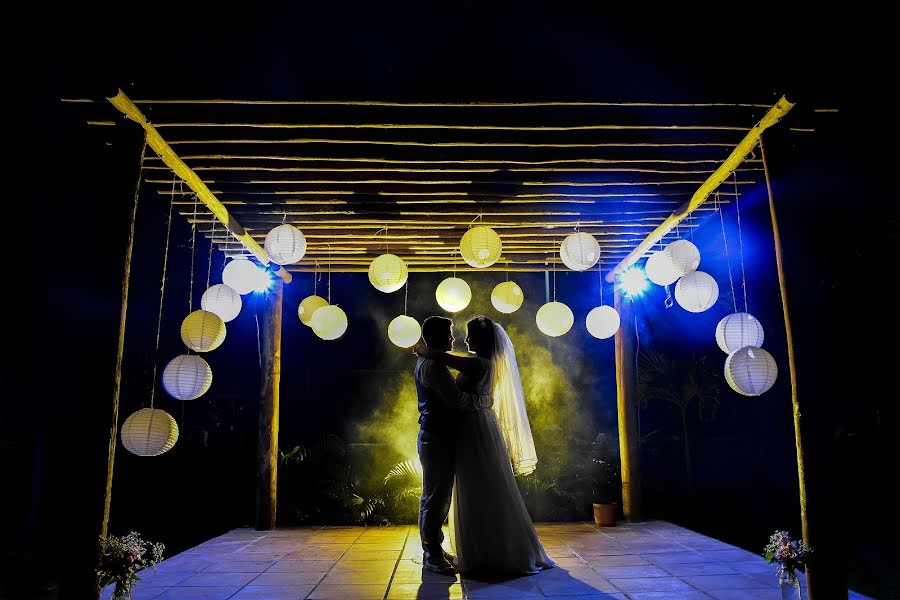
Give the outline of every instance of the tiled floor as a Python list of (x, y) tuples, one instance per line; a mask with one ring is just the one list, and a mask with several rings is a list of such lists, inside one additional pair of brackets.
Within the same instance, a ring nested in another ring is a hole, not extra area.
[[(482, 599), (557, 597), (570, 599), (763, 600), (780, 598), (774, 570), (762, 557), (668, 523), (657, 521), (598, 529), (586, 523), (538, 525), (545, 548), (559, 566), (534, 576), (498, 582), (484, 582), (423, 572), (420, 564), (421, 548), (416, 527), (315, 527), (259, 532), (247, 529), (237, 529), (164, 561), (156, 573), (146, 572), (134, 589), (134, 600), (211, 599), (323, 600)], [(108, 588), (102, 598), (111, 596)]]

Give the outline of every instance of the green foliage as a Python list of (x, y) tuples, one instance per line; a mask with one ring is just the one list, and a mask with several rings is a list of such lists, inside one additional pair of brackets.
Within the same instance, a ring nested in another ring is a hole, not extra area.
[(98, 581), (102, 587), (115, 583), (113, 598), (126, 598), (135, 581), (141, 580), (137, 573), (143, 569), (150, 568), (156, 569), (157, 564), (162, 561), (165, 546), (160, 543), (153, 543), (143, 540), (138, 532), (132, 532), (124, 536), (109, 536), (105, 538), (100, 537), (100, 563), (97, 569)]

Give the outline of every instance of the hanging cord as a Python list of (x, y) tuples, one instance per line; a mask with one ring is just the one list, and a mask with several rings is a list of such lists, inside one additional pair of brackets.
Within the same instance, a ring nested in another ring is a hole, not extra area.
[(318, 272), (318, 261), (316, 260), (314, 264), (314, 294), (312, 295), (317, 295), (317, 286), (319, 273)]
[(190, 272), (188, 302), (189, 306), (189, 315), (192, 311), (193, 291), (194, 282), (195, 262), (196, 238), (197, 199), (198, 195), (194, 194), (193, 218), (191, 225), (191, 259)]
[(602, 264), (598, 262), (598, 274), (599, 284), (600, 302), (601, 306), (604, 304), (603, 299), (603, 287), (602, 268)]
[[(634, 328), (636, 341), (635, 349), (634, 370), (634, 389), (640, 393), (639, 378), (639, 365), (640, 343), (640, 339), (637, 316), (636, 303), (633, 303)], [(636, 411), (637, 431), (637, 437), (640, 441), (640, 423), (641, 417), (640, 402), (640, 398), (638, 398), (638, 410)]]
[(730, 257), (728, 248), (726, 230), (724, 223), (723, 211), (722, 210), (719, 203), (719, 194), (717, 192), (715, 198), (715, 209), (719, 214), (722, 232), (722, 236), (728, 269), (729, 282), (730, 286), (733, 303), (734, 312), (738, 313), (736, 299), (734, 288), (733, 277), (730, 261)]
[(328, 297), (327, 299), (329, 306), (331, 303), (331, 247), (329, 243), (327, 245), (329, 249), (328, 260)]
[(509, 280), (509, 260), (510, 259), (506, 258), (506, 281), (508, 284)]
[(744, 253), (743, 248), (740, 209), (739, 197), (736, 173), (734, 173), (735, 201), (737, 218), (741, 271), (744, 305), (744, 311), (749, 312), (747, 297), (747, 293), (746, 278), (744, 264)]
[(556, 253), (554, 253), (553, 270), (553, 301), (556, 302), (556, 262), (557, 258), (556, 257)]
[(208, 269), (206, 283), (206, 289), (210, 288), (211, 276), (212, 265), (213, 259), (213, 252), (215, 241), (215, 219), (213, 222), (213, 228), (210, 235), (210, 244), (208, 258)]
[(259, 321), (258, 308), (258, 304), (255, 293), (254, 296), (254, 314), (256, 326), (257, 347), (258, 353), (258, 362), (261, 374), (263, 367), (262, 362), (261, 339), (260, 326)]
[[(167, 218), (162, 274), (160, 292), (160, 298), (155, 346), (153, 374), (150, 401), (150, 408), (154, 409), (157, 382), (158, 362), (158, 357), (161, 333), (161, 328), (167, 269), (171, 232), (172, 216), (174, 201), (175, 180), (173, 178), (172, 193)], [(147, 443), (149, 444), (150, 429), (148, 427), (148, 439)]]
[(404, 315), (407, 315), (408, 311), (408, 297), (409, 281), (409, 277), (407, 277), (405, 284), (404, 307)]

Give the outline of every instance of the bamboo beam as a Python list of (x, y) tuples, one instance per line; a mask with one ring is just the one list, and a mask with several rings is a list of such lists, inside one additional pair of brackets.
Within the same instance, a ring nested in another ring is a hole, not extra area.
[[(768, 165), (761, 136), (759, 144), (764, 167), (770, 215), (772, 226), (776, 263), (787, 345), (793, 419), (797, 462), (802, 539), (808, 546), (812, 547), (810, 536), (807, 507), (806, 473), (802, 438), (801, 413), (798, 395), (794, 345), (788, 305), (782, 246)], [(814, 571), (807, 567), (806, 572), (808, 595), (808, 600), (813, 600), (815, 588), (816, 590)]]
[[(241, 226), (193, 171), (182, 161), (124, 92), (119, 90), (116, 97), (106, 99), (128, 118), (142, 126), (145, 131), (146, 141), (175, 174), (182, 178), (216, 217), (263, 265), (268, 266), (271, 261), (264, 249), (245, 233)], [(286, 282), (290, 282), (291, 275), (281, 267), (274, 273)]]
[(633, 307), (631, 302), (623, 298), (621, 288), (615, 285), (614, 292), (614, 307), (621, 317), (621, 325), (615, 334), (615, 362), (617, 401), (617, 412), (623, 509), (624, 519), (628, 522), (636, 522), (641, 520), (642, 506), (642, 479), (639, 450), (639, 432), (637, 424), (638, 399), (635, 378), (634, 328)]
[[(391, 164), (472, 164), (523, 165), (539, 166), (571, 163), (582, 164), (676, 164), (684, 165), (691, 164), (719, 164), (720, 160), (712, 159), (635, 159), (585, 158), (557, 159), (533, 161), (519, 160), (489, 159), (424, 160), (411, 160), (369, 157), (322, 157), (274, 155), (214, 154), (184, 155), (183, 160), (258, 160), (304, 162), (337, 162)], [(747, 159), (746, 163), (760, 163), (760, 159)], [(157, 157), (147, 157), (151, 161), (162, 160)]]
[[(204, 171), (237, 172), (255, 171), (279, 173), (310, 172), (319, 173), (436, 173), (440, 174), (461, 173), (496, 173), (499, 168), (413, 168), (391, 167), (335, 167), (331, 168), (313, 167), (268, 167), (256, 165), (231, 166), (201, 165), (192, 167), (195, 172)], [(681, 175), (713, 173), (712, 169), (667, 169), (635, 167), (502, 167), (504, 172), (543, 173), (549, 172), (598, 173), (639, 173)], [(165, 165), (152, 165), (143, 167), (143, 171), (168, 170)], [(763, 169), (755, 167), (744, 167), (740, 171), (757, 171)]]
[(281, 359), (281, 338), (283, 307), (283, 281), (276, 279), (272, 290), (266, 293), (263, 333), (263, 379), (260, 394), (260, 411), (258, 445), (256, 530), (270, 530), (275, 528), (277, 511), (277, 479), (280, 393)]
[(170, 145), (190, 145), (205, 144), (209, 145), (228, 144), (315, 144), (399, 146), (428, 147), (483, 147), (560, 148), (617, 148), (621, 147), (672, 148), (707, 148), (730, 147), (734, 144), (722, 142), (664, 143), (660, 142), (609, 142), (587, 143), (537, 143), (515, 142), (434, 142), (403, 140), (377, 140), (322, 138), (287, 138), (283, 139), (188, 139), (171, 141)]
[[(352, 101), (328, 100), (302, 100), (298, 101), (278, 100), (227, 99), (142, 99), (135, 102), (139, 104), (210, 104), (255, 105), (328, 106), (365, 106), (398, 107), (509, 108), (551, 107), (624, 107), (659, 108), (768, 108), (769, 104), (739, 103), (671, 103), (649, 102), (605, 102), (571, 101), (517, 102), (430, 102)], [(62, 99), (63, 102), (80, 102), (91, 103), (91, 99)]]
[(245, 122), (241, 123), (223, 122), (159, 122), (154, 125), (158, 128), (168, 127), (179, 128), (250, 128), (273, 129), (366, 129), (383, 130), (412, 129), (435, 130), (514, 131), (546, 132), (593, 131), (602, 130), (631, 131), (743, 131), (745, 127), (722, 125), (630, 125), (608, 124), (558, 126), (473, 125), (443, 124), (373, 123), (257, 123)]
[(764, 130), (775, 124), (794, 107), (783, 95), (760, 121), (754, 126), (720, 166), (700, 187), (688, 202), (674, 213), (663, 223), (652, 232), (621, 262), (606, 275), (606, 282), (613, 282), (616, 276), (640, 259), (648, 249), (658, 242), (663, 235), (667, 234), (683, 219), (705, 202), (708, 197), (741, 163), (746, 155), (757, 145)]
[[(204, 184), (229, 185), (421, 185), (432, 186), (439, 185), (443, 186), (462, 185), (500, 185), (538, 187), (622, 187), (670, 185), (698, 185), (704, 183), (704, 180), (685, 179), (667, 180), (621, 181), (586, 182), (558, 181), (559, 182), (540, 181), (479, 180), (465, 179), (439, 180), (374, 179), (357, 180), (323, 179), (312, 180), (308, 179), (301, 180), (281, 179), (259, 180), (239, 180), (235, 179), (217, 180), (206, 179)], [(146, 179), (147, 183), (166, 184), (171, 182), (163, 179)], [(738, 181), (737, 184), (744, 185), (752, 184), (752, 181)]]

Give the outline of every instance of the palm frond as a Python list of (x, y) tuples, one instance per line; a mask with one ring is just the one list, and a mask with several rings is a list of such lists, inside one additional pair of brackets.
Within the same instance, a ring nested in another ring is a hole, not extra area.
[(407, 477), (421, 480), (422, 476), (422, 464), (417, 460), (405, 460), (394, 466), (387, 474), (384, 479), (384, 483), (387, 484), (391, 479), (398, 478)]

